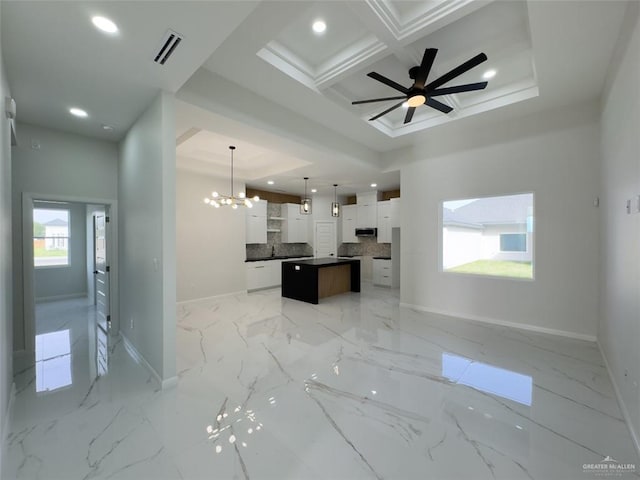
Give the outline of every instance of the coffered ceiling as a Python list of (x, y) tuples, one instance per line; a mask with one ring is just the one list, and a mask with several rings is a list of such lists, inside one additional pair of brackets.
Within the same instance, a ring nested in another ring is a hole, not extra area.
[[(403, 124), (405, 113), (401, 108), (372, 122), (372, 126), (391, 137), (403, 135), (536, 96), (538, 91), (535, 75), (526, 3), (522, 0), (506, 2), (481, 2), (446, 0), (422, 2), (393, 2), (380, 0), (361, 2), (318, 2), (309, 7), (257, 52), (257, 56), (297, 81), (357, 115), (366, 123), (373, 116), (397, 102), (397, 100), (356, 106), (350, 105), (353, 100), (396, 96), (398, 92), (365, 76), (368, 72), (375, 71), (407, 87), (413, 85), (407, 70), (420, 63), (425, 48), (438, 48), (438, 55), (428, 80), (432, 80), (449, 71), (482, 51), (491, 59), (481, 66), (466, 73), (448, 84), (452, 85), (479, 82), (485, 70), (492, 69), (499, 73), (484, 91), (442, 96), (442, 101), (455, 109), (448, 115), (427, 107), (418, 108), (411, 124)], [(329, 27), (319, 36), (309, 28), (316, 19), (322, 19)]]

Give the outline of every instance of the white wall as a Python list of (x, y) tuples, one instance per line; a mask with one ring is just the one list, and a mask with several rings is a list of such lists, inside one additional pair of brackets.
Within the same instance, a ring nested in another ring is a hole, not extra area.
[(174, 98), (162, 92), (135, 123), (121, 142), (118, 175), (119, 220), (120, 308), (120, 327), (122, 332), (149, 364), (162, 382), (170, 382), (175, 376), (176, 283), (175, 160), (175, 121)]
[[(209, 196), (212, 191), (227, 192), (229, 188), (229, 179), (212, 177), (183, 170), (179, 170), (176, 175), (176, 225), (177, 243), (176, 247), (177, 261), (177, 301), (185, 301), (237, 292), (246, 290), (245, 249), (245, 209), (213, 208), (203, 202), (204, 197)], [(244, 184), (236, 182), (236, 190), (244, 190)]]
[(87, 261), (86, 224), (85, 214), (86, 208), (84, 204), (69, 204), (70, 216), (70, 238), (68, 254), (69, 262), (68, 266), (36, 268), (34, 273), (35, 293), (36, 300), (51, 300), (65, 297), (86, 295), (87, 291), (86, 265)]
[[(14, 349), (19, 350), (25, 349), (25, 339), (23, 301), (23, 285), (22, 193), (27, 192), (38, 194), (42, 197), (74, 197), (108, 199), (115, 201), (117, 197), (117, 165), (118, 153), (116, 144), (27, 124), (18, 124), (19, 145), (13, 148), (12, 170), (13, 198), (13, 262), (14, 278)], [(40, 145), (38, 149), (31, 148), (34, 142)]]
[[(599, 134), (597, 105), (590, 104), (558, 112), (548, 112), (500, 124), (486, 125), (475, 129), (465, 139), (461, 131), (443, 140), (455, 148), (457, 137), (465, 150), (429, 155), (429, 148), (442, 152), (437, 133), (429, 137), (429, 146), (419, 145), (411, 153), (420, 160), (401, 168), (402, 205), (420, 205), (415, 210), (402, 212), (402, 258), (401, 301), (425, 309), (463, 317), (510, 323), (541, 329), (573, 333), (592, 338), (596, 335), (598, 301), (598, 210), (592, 206), (597, 193), (599, 166)], [(440, 242), (439, 210), (442, 201), (453, 198), (473, 198), (489, 195), (511, 194), (534, 191), (536, 220), (535, 281), (510, 280), (439, 272)], [(477, 142), (468, 141), (475, 135)]]
[(640, 378), (640, 214), (636, 207), (631, 215), (626, 213), (626, 201), (630, 199), (636, 206), (640, 192), (640, 94), (638, 88), (640, 84), (640, 31), (637, 2), (631, 2), (630, 7), (606, 87), (601, 121), (602, 153), (601, 208), (602, 212), (601, 235), (602, 243), (601, 306), (598, 339), (609, 366), (611, 374), (618, 390), (627, 422), (631, 425), (637, 449), (640, 455), (640, 392), (638, 385)]
[[(2, 469), (5, 437), (7, 433), (6, 428), (8, 424), (8, 411), (11, 388), (13, 382), (12, 363), (12, 315), (13, 309), (12, 286), (12, 236), (11, 213), (11, 156), (10, 125), (3, 111), (0, 117), (0, 472)], [(4, 104), (5, 97), (11, 95), (6, 75), (1, 49), (0, 50), (0, 103)], [(0, 16), (2, 8), (0, 3)]]

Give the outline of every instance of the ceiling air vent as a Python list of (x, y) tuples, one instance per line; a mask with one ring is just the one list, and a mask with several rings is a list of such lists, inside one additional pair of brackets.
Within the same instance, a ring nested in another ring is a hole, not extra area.
[(183, 39), (182, 35), (176, 32), (171, 30), (167, 30), (162, 40), (160, 47), (157, 52), (154, 58), (154, 62), (159, 64), (164, 65), (169, 58)]

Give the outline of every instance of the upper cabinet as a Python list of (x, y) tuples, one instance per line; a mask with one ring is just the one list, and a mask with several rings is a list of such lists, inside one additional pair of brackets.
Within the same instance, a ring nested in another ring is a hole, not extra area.
[(378, 192), (371, 192), (361, 193), (357, 194), (357, 228), (375, 228), (377, 225), (377, 210)]
[(282, 211), (281, 215), (284, 219), (281, 230), (282, 236), (282, 243), (308, 243), (308, 221), (309, 215), (300, 214), (300, 205), (296, 204), (286, 203), (281, 206)]
[(391, 215), (391, 227), (393, 228), (397, 227), (398, 228), (400, 227), (401, 219), (401, 198), (393, 198), (390, 200), (391, 210), (390, 217)]
[(342, 231), (342, 242), (347, 243), (358, 243), (359, 241), (355, 234), (355, 230), (357, 225), (357, 221), (358, 205), (345, 205), (341, 207)]
[(267, 201), (263, 200), (253, 202), (253, 208), (246, 208), (246, 244), (267, 244)]
[(377, 243), (391, 243), (392, 227), (391, 211), (392, 211), (391, 201), (390, 200), (377, 202)]

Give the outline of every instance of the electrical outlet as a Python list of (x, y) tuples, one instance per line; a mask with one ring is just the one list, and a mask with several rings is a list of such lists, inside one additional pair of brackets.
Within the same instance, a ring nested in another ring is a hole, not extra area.
[(628, 370), (626, 369), (625, 368), (624, 373), (625, 381), (628, 377)]
[(133, 330), (134, 328), (134, 319), (132, 316), (130, 319), (130, 329)]
[(627, 214), (631, 214), (631, 201), (629, 198), (626, 202), (626, 212)]

